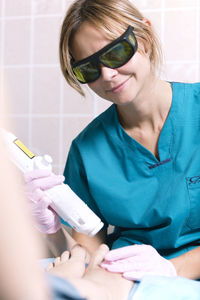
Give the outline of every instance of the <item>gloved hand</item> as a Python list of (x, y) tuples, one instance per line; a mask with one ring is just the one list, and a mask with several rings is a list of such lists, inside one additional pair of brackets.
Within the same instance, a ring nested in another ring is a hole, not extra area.
[(57, 232), (61, 226), (60, 218), (56, 213), (50, 206), (52, 202), (45, 193), (44, 191), (64, 182), (64, 176), (60, 175), (56, 175), (49, 170), (42, 170), (36, 170), (28, 172), (24, 174), (26, 193), (27, 191), (27, 196), (30, 202), (31, 210), (32, 214), (36, 221), (35, 225), (38, 230), (43, 233), (50, 234)]
[(170, 276), (168, 277), (177, 276), (176, 270), (172, 263), (168, 260), (159, 255), (159, 253), (152, 246), (143, 244), (141, 245), (136, 245), (124, 247), (114, 250), (112, 250), (105, 255), (104, 260), (101, 264), (101, 267), (111, 272), (122, 273), (125, 278), (129, 280), (141, 280), (143, 276), (147, 275)]

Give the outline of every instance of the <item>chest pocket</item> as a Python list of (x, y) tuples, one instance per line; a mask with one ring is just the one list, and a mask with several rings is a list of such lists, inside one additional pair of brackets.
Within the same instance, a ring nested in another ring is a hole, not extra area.
[(188, 219), (187, 224), (191, 229), (195, 229), (200, 228), (200, 175), (198, 176), (188, 177), (186, 178), (187, 186), (189, 197), (190, 207), (190, 211)]

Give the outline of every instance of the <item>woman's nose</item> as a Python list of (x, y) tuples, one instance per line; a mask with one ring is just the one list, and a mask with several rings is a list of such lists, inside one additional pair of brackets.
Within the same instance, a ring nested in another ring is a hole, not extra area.
[(101, 70), (101, 75), (103, 79), (107, 81), (108, 80), (112, 79), (114, 77), (118, 74), (118, 70), (116, 69), (109, 68), (103, 65), (100, 66)]

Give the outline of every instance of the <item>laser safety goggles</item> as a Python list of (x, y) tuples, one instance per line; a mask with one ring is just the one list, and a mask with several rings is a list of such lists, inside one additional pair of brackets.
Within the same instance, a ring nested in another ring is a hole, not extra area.
[(76, 62), (72, 59), (71, 66), (73, 71), (75, 75), (79, 82), (83, 84), (92, 82), (96, 80), (100, 77), (101, 73), (101, 64), (109, 68), (115, 69), (120, 67), (127, 63), (136, 52), (138, 46), (136, 38), (133, 32), (133, 26), (128, 26), (127, 30), (118, 38), (113, 41), (92, 55), (84, 59)]

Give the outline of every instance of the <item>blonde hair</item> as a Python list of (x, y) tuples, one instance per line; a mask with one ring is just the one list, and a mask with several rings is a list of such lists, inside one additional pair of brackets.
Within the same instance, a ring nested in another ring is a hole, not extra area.
[(76, 78), (71, 67), (71, 61), (72, 57), (70, 53), (70, 44), (74, 34), (75, 34), (81, 25), (86, 21), (106, 34), (106, 36), (112, 40), (115, 39), (126, 30), (130, 24), (134, 29), (134, 33), (138, 41), (141, 41), (148, 45), (151, 51), (150, 58), (152, 69), (154, 71), (160, 67), (162, 62), (162, 53), (159, 41), (152, 27), (147, 24), (144, 20), (144, 17), (138, 9), (128, 0), (76, 0), (69, 8), (63, 22), (61, 29), (59, 51), (61, 68), (64, 76), (69, 85), (72, 87), (82, 95), (84, 95), (81, 85)]

